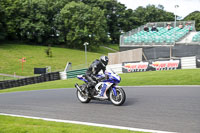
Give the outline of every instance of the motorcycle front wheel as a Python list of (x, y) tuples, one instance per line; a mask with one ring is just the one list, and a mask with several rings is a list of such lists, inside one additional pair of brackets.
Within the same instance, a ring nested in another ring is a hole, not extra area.
[(89, 98), (87, 97), (89, 96), (86, 96), (81, 93), (79, 93), (81, 92), (77, 90), (76, 92), (77, 96), (77, 97), (81, 103), (89, 103), (91, 99)]
[(121, 88), (116, 88), (116, 90), (117, 96), (115, 96), (113, 91), (111, 89), (110, 93), (109, 98), (110, 96), (110, 100), (114, 105), (118, 106), (122, 105), (125, 101), (126, 99), (126, 95), (123, 89)]

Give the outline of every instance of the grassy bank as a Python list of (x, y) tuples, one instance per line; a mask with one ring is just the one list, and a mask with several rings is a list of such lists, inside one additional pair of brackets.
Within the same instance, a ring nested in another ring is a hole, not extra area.
[(121, 74), (122, 81), (120, 85), (126, 86), (139, 85), (200, 85), (200, 69), (186, 69), (182, 70), (177, 70), (159, 71), (154, 71), (144, 72)]
[[(200, 85), (200, 69), (190, 69), (186, 70), (176, 70), (162, 71), (158, 71), (140, 72), (134, 73), (120, 74), (121, 78), (122, 79), (120, 84), (118, 85), (125, 86), (132, 86), (151, 85)], [(77, 83), (82, 84), (83, 82), (75, 78), (73, 79), (62, 80), (47, 82), (18, 87), (8, 89), (0, 90), (0, 93), (6, 92), (23, 91), (34, 90), (47, 89), (66, 88), (74, 88), (74, 84)]]
[(18, 78), (13, 77), (5, 76), (0, 75), (0, 81), (9, 80), (17, 80)]
[[(54, 71), (63, 71), (67, 62), (71, 62), (72, 63), (72, 67), (73, 69), (86, 67), (85, 62), (85, 53), (84, 49), (82, 50), (69, 49), (65, 48), (51, 47), (53, 57), (52, 58), (47, 56), (45, 52), (45, 50), (49, 47), (45, 46), (27, 45), (23, 44), (9, 43), (11, 44), (6, 43), (0, 45), (0, 73), (10, 74), (14, 74), (15, 71), (16, 75), (28, 76), (33, 75), (34, 71), (34, 67), (36, 67), (43, 68), (47, 66), (51, 66), (51, 70)], [(93, 60), (94, 60), (98, 58), (102, 55), (106, 55), (110, 52), (114, 52), (112, 51), (101, 47), (99, 48), (93, 52), (87, 52), (87, 61), (89, 65)], [(22, 64), (19, 60), (23, 57), (26, 57), (26, 61), (23, 65), (23, 72), (22, 69)]]
[(99, 127), (89, 126), (74, 124), (65, 123), (57, 122), (52, 122), (48, 121), (31, 119), (25, 118), (13, 117), (0, 115), (0, 133), (143, 133), (141, 132), (131, 132), (133, 131), (115, 129)]

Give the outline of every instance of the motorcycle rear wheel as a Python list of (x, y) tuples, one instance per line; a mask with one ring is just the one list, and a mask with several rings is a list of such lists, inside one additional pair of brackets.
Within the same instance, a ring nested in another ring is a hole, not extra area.
[(126, 99), (126, 95), (123, 89), (121, 88), (116, 88), (116, 90), (117, 96), (115, 96), (113, 91), (110, 91), (110, 96), (109, 94), (110, 100), (114, 105), (118, 106), (122, 105), (125, 101)]
[(91, 99), (89, 98), (87, 97), (89, 96), (86, 96), (80, 93), (81, 92), (77, 90), (76, 92), (77, 96), (77, 97), (81, 103), (89, 103)]

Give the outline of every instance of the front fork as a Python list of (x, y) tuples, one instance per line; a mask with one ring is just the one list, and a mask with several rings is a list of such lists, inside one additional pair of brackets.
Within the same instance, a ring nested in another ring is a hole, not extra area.
[[(116, 88), (115, 85), (113, 85), (113, 83), (109, 83), (109, 82), (104, 84), (104, 85), (107, 85), (105, 86), (106, 88), (103, 88), (104, 86), (101, 89), (103, 89), (103, 91), (104, 93), (107, 92), (107, 91), (110, 87), (113, 89), (108, 92), (113, 91), (114, 95), (117, 96), (117, 91), (116, 91)], [(102, 92), (101, 95), (102, 95)], [(101, 90), (102, 91), (102, 90)]]
[(116, 87), (114, 86), (113, 85), (112, 90), (115, 96), (117, 96)]

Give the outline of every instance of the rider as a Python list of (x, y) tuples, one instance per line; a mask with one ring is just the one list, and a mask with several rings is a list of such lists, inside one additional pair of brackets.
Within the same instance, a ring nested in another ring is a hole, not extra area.
[[(88, 85), (87, 87), (88, 89), (94, 87), (96, 85), (97, 81), (98, 77), (97, 79), (97, 75), (102, 69), (103, 73), (104, 73), (106, 69), (106, 67), (108, 63), (109, 60), (107, 56), (101, 56), (99, 60), (97, 59), (94, 61), (93, 62), (90, 66), (86, 72), (85, 76), (88, 81)], [(88, 94), (88, 90), (86, 89), (85, 88), (86, 94)], [(102, 89), (103, 91), (103, 86)]]

